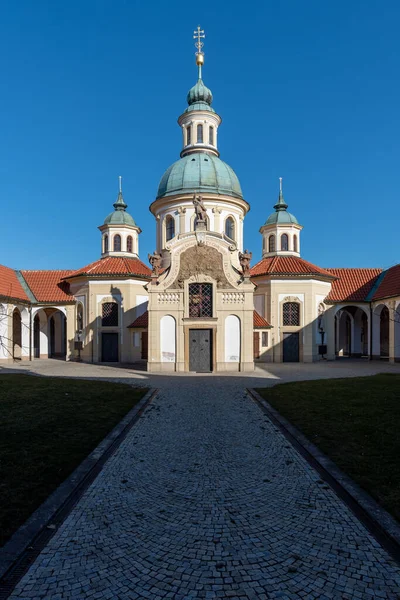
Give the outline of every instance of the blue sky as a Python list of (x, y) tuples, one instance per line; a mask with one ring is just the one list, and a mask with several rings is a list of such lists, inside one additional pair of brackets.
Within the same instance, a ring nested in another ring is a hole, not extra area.
[(192, 33), (199, 23), (206, 31), (204, 81), (213, 90), (214, 107), (224, 120), (219, 132), (220, 157), (235, 169), (251, 209), (245, 220), (245, 245), (253, 251), (254, 263), (261, 255), (261, 237), (258, 230), (270, 213), (278, 192), (278, 176), (283, 176), (285, 200), (302, 225), (302, 257), (324, 267), (385, 267), (399, 262), (399, 188), (400, 124), (399, 118), (400, 4), (395, 1), (350, 1), (215, 2), (202, 3), (125, 1), (121, 0), (4, 1), (0, 8), (1, 89), (0, 184), (2, 245), (0, 263), (16, 268), (79, 268), (100, 256), (100, 234), (97, 228), (112, 209), (118, 190), (118, 175), (122, 175), (125, 201), (143, 232), (140, 237), (140, 254), (143, 261), (154, 248), (155, 222), (147, 207), (154, 200), (161, 175), (180, 156), (181, 134), (176, 119), (185, 108), (187, 90), (197, 81)]

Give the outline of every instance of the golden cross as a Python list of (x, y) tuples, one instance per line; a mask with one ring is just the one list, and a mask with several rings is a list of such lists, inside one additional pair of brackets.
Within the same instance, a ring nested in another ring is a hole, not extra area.
[(198, 53), (202, 53), (202, 49), (205, 43), (201, 41), (201, 39), (206, 37), (205, 36), (204, 30), (201, 30), (199, 25), (196, 30), (194, 32), (193, 38), (196, 39), (197, 37), (197, 42), (196, 40), (195, 44), (196, 49), (197, 47)]

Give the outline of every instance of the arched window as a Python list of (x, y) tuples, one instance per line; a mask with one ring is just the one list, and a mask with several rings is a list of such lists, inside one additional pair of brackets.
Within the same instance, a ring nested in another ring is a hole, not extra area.
[(300, 326), (300, 304), (297, 302), (285, 302), (283, 305), (283, 326)]
[(175, 222), (174, 218), (170, 215), (169, 214), (166, 218), (166, 241), (168, 241), (172, 239), (175, 235)]
[(269, 244), (269, 252), (275, 252), (276, 248), (275, 239), (275, 235), (270, 235), (269, 238), (268, 242)]
[(132, 253), (133, 251), (133, 240), (132, 236), (129, 235), (127, 238), (127, 252)]
[(107, 253), (108, 251), (108, 237), (107, 233), (104, 237), (104, 253)]
[(293, 251), (296, 252), (298, 251), (298, 246), (297, 235), (294, 235), (293, 238)]
[(190, 145), (191, 143), (191, 126), (188, 126), (186, 129), (186, 145)]
[(289, 247), (288, 240), (288, 235), (286, 234), (282, 234), (281, 239), (281, 251), (288, 251)]
[(209, 128), (209, 143), (210, 145), (214, 145), (214, 129), (211, 125)]
[(113, 250), (116, 252), (120, 252), (121, 250), (121, 236), (118, 234), (117, 233), (114, 237), (113, 242)]
[(197, 143), (203, 143), (203, 126), (202, 124), (198, 124), (197, 127)]
[(232, 217), (228, 217), (225, 222), (225, 232), (226, 236), (233, 240), (235, 239), (235, 225), (234, 220)]

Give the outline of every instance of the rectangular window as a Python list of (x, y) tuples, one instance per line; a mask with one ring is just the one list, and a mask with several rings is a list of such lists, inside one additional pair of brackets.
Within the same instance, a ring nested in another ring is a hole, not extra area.
[(114, 302), (107, 302), (102, 304), (102, 327), (109, 327), (118, 326), (118, 304)]
[(268, 332), (262, 332), (262, 345), (263, 347), (267, 347), (268, 345)]
[(287, 302), (283, 304), (283, 326), (300, 326), (300, 304), (296, 302)]
[(213, 127), (209, 127), (209, 143), (210, 145), (214, 145), (214, 131)]
[(206, 283), (195, 283), (193, 284), (189, 284), (189, 317), (195, 318), (212, 317), (212, 284)]

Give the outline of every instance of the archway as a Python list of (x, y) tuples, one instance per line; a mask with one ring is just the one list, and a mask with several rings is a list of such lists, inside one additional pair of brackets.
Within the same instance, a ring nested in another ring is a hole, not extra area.
[(34, 318), (34, 329), (33, 336), (34, 344), (33, 342), (34, 352), (34, 358), (40, 358), (40, 318), (38, 314), (36, 314)]
[(369, 356), (369, 318), (367, 312), (363, 308), (352, 305), (348, 305), (340, 308), (335, 315), (335, 351), (337, 356), (343, 356), (360, 358)]
[(49, 358), (60, 358), (65, 359), (66, 355), (66, 318), (63, 312), (55, 309), (49, 318), (48, 333), (49, 347), (48, 354)]
[(16, 360), (21, 360), (22, 354), (22, 325), (21, 314), (18, 308), (15, 308), (13, 312), (12, 327), (13, 336), (12, 334), (13, 357)]
[(385, 358), (389, 357), (389, 311), (387, 307), (388, 306), (384, 306), (381, 311), (380, 316), (380, 356)]
[(335, 328), (337, 333), (336, 338), (336, 354), (339, 356), (345, 356), (350, 357), (352, 352), (352, 321), (353, 317), (347, 310), (343, 309), (335, 315)]

